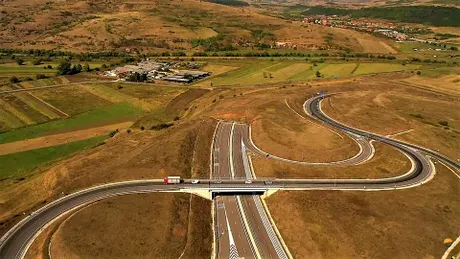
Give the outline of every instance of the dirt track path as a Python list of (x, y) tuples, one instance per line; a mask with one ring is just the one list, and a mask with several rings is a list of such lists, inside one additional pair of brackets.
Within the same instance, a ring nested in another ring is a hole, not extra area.
[(0, 155), (3, 155), (20, 152), (31, 150), (63, 144), (73, 142), (90, 138), (106, 134), (114, 130), (119, 129), (119, 130), (129, 128), (132, 124), (132, 122), (124, 122), (115, 124), (104, 126), (69, 132), (51, 135), (46, 136), (37, 138), (18, 141), (4, 144), (0, 144)]

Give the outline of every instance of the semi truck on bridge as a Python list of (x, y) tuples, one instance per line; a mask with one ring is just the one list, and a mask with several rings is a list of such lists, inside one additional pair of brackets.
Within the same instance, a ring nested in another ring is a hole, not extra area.
[(164, 183), (167, 184), (177, 184), (181, 183), (181, 179), (180, 176), (169, 176), (165, 178), (164, 179)]

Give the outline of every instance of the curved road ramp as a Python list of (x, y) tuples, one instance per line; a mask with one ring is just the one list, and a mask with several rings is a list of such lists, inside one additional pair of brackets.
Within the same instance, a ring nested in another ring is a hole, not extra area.
[(375, 191), (414, 187), (429, 181), (435, 175), (435, 168), (430, 158), (436, 159), (459, 171), (460, 165), (451, 159), (438, 153), (428, 149), (347, 126), (327, 116), (321, 109), (321, 101), (331, 95), (323, 95), (311, 98), (305, 102), (304, 109), (307, 114), (326, 126), (350, 135), (360, 147), (360, 153), (346, 160), (318, 164), (338, 165), (354, 165), (368, 160), (372, 157), (374, 150), (370, 141), (376, 141), (390, 145), (404, 153), (412, 161), (412, 167), (407, 173), (395, 177), (375, 179), (258, 179), (248, 160), (248, 150), (255, 154), (289, 163), (315, 165), (315, 163), (303, 161), (295, 161), (275, 156), (260, 149), (252, 142), (250, 126), (240, 123), (220, 121), (217, 126), (212, 146), (211, 163), (211, 179), (201, 179), (198, 183), (188, 178), (177, 184), (164, 184), (162, 179), (143, 180), (114, 183), (90, 188), (68, 195), (46, 205), (26, 217), (6, 233), (0, 240), (0, 258), (23, 258), (31, 244), (41, 231), (61, 216), (75, 212), (79, 208), (109, 197), (135, 193), (164, 192), (189, 192), (214, 200), (215, 246), (215, 255), (220, 258), (292, 258), (272, 220), (263, 200), (259, 195), (280, 190), (353, 190)]

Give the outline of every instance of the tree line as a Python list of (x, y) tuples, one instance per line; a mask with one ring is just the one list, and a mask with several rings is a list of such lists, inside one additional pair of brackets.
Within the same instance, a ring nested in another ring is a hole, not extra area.
[(407, 6), (385, 7), (375, 7), (356, 9), (344, 9), (319, 6), (310, 8), (306, 11), (302, 12), (303, 15), (337, 15), (341, 16), (350, 15), (355, 18), (364, 17), (370, 18), (392, 20), (402, 22), (429, 24), (435, 26), (441, 26), (460, 27), (460, 9), (452, 7), (430, 6)]

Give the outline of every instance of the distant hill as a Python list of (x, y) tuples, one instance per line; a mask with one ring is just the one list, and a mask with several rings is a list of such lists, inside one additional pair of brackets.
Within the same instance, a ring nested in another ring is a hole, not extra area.
[(392, 20), (402, 22), (426, 24), (437, 26), (441, 26), (460, 27), (460, 9), (453, 7), (425, 6), (408, 6), (386, 7), (376, 7), (356, 9), (343, 9), (319, 6), (315, 6), (304, 12), (303, 15), (323, 14), (328, 15), (350, 15), (354, 17), (361, 17), (383, 19)]
[(184, 52), (250, 50), (267, 49), (279, 42), (291, 49), (334, 50), (360, 52), (375, 51), (388, 54), (388, 48), (370, 48), (370, 46), (385, 46), (379, 43), (387, 40), (356, 32), (355, 37), (349, 37), (351, 32), (323, 26), (305, 26), (299, 21), (289, 21), (268, 15), (261, 14), (241, 0), (208, 0), (204, 1), (192, 0), (171, 1), (167, 0), (139, 0), (135, 1), (119, 0), (65, 1), (37, 0), (31, 1), (11, 0), (0, 4), (0, 48), (43, 49), (55, 49), (76, 52), (88, 52), (117, 50), (170, 53), (174, 52), (178, 55)]
[[(325, 6), (341, 8), (354, 8), (365, 7), (388, 6), (396, 6), (419, 5), (430, 5), (443, 6), (460, 7), (460, 0), (270, 0), (266, 0), (262, 2), (268, 3), (287, 4), (285, 3), (293, 4), (297, 4), (313, 6)], [(257, 0), (252, 0), (248, 2), (259, 3), (263, 1)]]

